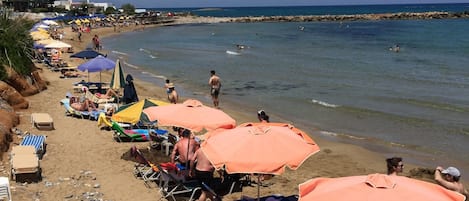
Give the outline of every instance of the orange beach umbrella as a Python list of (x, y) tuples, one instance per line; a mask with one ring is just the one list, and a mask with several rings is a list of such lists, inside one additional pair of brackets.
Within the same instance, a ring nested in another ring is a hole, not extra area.
[(400, 200), (411, 201), (461, 201), (465, 200), (465, 196), (456, 192), (448, 190), (438, 185), (422, 181), (401, 176), (390, 176), (382, 174), (373, 174), (365, 176), (355, 176), (336, 178), (315, 178), (299, 185), (299, 201), (340, 201), (344, 200), (351, 201), (396, 201)]
[(210, 107), (203, 105), (199, 100), (190, 99), (180, 104), (174, 104), (155, 107), (150, 107), (142, 111), (146, 114), (150, 121), (158, 120), (158, 125), (165, 126), (173, 126), (182, 127), (190, 130), (195, 132), (199, 132), (205, 129), (209, 131), (219, 128), (225, 128), (227, 129), (234, 128), (236, 124), (235, 120), (221, 110)]
[(310, 138), (306, 140), (295, 132), (292, 126), (278, 126), (266, 123), (254, 124), (256, 123), (246, 123), (232, 129), (220, 130), (213, 131), (206, 140), (202, 143), (201, 147), (207, 157), (216, 168), (219, 169), (224, 167), (228, 173), (248, 173), (271, 174), (279, 175), (284, 172), (285, 166), (289, 167), (290, 169), (295, 170), (310, 156), (316, 153), (320, 150), (318, 145)]

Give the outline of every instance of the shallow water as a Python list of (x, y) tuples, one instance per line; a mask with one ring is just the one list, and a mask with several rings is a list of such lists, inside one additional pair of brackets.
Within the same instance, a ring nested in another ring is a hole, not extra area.
[[(454, 165), (469, 173), (469, 119), (469, 76), (468, 37), (469, 21), (463, 19), (427, 20), (343, 22), (273, 23), (255, 23), (249, 24), (237, 23), (184, 25), (154, 28), (141, 32), (127, 33), (103, 40), (104, 48), (114, 52), (109, 56), (124, 58), (126, 73), (161, 86), (165, 77), (174, 81), (181, 96), (196, 98), (210, 104), (208, 85), (209, 71), (214, 68), (222, 79), (221, 107), (226, 107), (228, 101), (232, 107), (254, 114), (253, 120), (258, 109), (265, 109), (273, 121), (288, 121), (309, 132), (314, 128), (320, 128), (322, 136), (333, 140), (357, 144), (388, 155), (401, 155), (419, 164), (433, 166), (437, 164), (445, 166)], [(400, 52), (389, 51), (389, 47), (399, 43)], [(242, 44), (248, 47), (239, 51), (234, 44)], [(226, 54), (226, 50), (237, 52), (241, 55)], [(301, 32), (300, 26), (306, 27)]]

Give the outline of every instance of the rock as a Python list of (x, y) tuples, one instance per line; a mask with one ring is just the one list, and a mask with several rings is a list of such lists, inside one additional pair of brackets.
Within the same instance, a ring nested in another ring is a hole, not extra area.
[(94, 184), (93, 188), (94, 187), (95, 188), (100, 188), (100, 184)]

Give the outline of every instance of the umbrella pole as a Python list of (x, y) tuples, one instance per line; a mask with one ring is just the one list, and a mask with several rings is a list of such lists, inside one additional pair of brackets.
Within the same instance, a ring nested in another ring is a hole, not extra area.
[(260, 201), (260, 174), (258, 174), (257, 179), (257, 184), (258, 188), (257, 191), (257, 201)]

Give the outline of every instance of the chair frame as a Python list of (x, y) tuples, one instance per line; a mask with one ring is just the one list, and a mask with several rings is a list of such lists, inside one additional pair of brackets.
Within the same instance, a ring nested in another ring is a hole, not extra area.
[(185, 194), (190, 193), (190, 196), (189, 201), (195, 200), (194, 199), (194, 197), (197, 192), (202, 190), (198, 181), (196, 180), (185, 181), (181, 181), (177, 179), (172, 175), (165, 170), (159, 165), (156, 165), (160, 173), (159, 181), (160, 191), (160, 192), (166, 200), (169, 197), (171, 197), (173, 201), (177, 201), (175, 195)]

